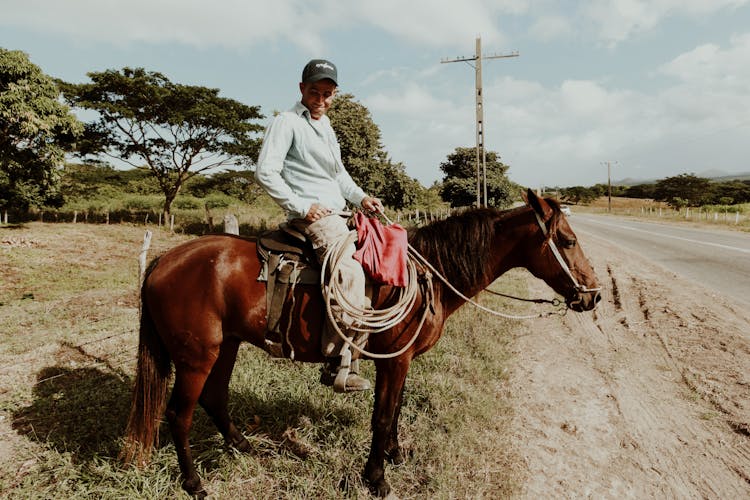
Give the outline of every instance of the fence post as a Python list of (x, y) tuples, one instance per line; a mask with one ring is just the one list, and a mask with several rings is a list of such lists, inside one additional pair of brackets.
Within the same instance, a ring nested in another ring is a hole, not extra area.
[(174, 214), (171, 214), (170, 217), (170, 231), (173, 232), (174, 232)]
[(77, 217), (78, 213), (77, 210), (74, 210), (73, 224), (76, 224), (77, 222)]
[(228, 234), (239, 235), (239, 225), (238, 220), (236, 216), (232, 214), (228, 214), (224, 216), (224, 232)]
[(139, 256), (139, 283), (142, 283), (146, 268), (146, 259), (148, 250), (150, 246), (152, 236), (152, 232), (150, 230), (146, 230), (144, 236), (143, 244)]

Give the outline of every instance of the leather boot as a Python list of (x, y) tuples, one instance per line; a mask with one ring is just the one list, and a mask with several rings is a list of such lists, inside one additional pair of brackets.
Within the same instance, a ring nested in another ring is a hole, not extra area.
[[(359, 375), (359, 359), (352, 361), (349, 370), (343, 392), (353, 392), (370, 390), (371, 386), (370, 382)], [(321, 373), (320, 382), (324, 385), (329, 386), (333, 386), (336, 378), (341, 369), (345, 369), (340, 366), (341, 361), (341, 357), (328, 358), (321, 368)]]

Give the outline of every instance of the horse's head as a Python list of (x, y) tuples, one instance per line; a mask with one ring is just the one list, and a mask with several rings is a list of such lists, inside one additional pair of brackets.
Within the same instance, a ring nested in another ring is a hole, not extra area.
[(539, 198), (530, 188), (524, 196), (524, 200), (534, 211), (537, 228), (543, 242), (536, 251), (532, 251), (527, 266), (530, 272), (544, 281), (558, 293), (564, 297), (568, 307), (577, 312), (592, 310), (601, 299), (600, 288), (594, 271), (578, 243), (577, 238), (555, 200)]

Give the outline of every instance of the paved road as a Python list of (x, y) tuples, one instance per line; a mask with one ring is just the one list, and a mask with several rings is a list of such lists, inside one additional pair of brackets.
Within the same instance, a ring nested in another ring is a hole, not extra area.
[(709, 288), (733, 298), (737, 301), (750, 305), (750, 234), (734, 231), (690, 228), (678, 225), (644, 222), (611, 216), (574, 213), (569, 219), (572, 228), (584, 241), (590, 237), (603, 238), (640, 254), (645, 258), (659, 263), (676, 274), (701, 283)]

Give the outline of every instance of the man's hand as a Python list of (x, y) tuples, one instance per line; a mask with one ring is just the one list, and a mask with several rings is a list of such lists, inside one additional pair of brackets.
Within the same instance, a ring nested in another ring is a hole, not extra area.
[(317, 203), (313, 203), (305, 217), (305, 220), (311, 223), (317, 221), (331, 213), (331, 210)]
[(363, 199), (361, 203), (361, 207), (367, 210), (377, 213), (384, 213), (384, 207), (380, 199), (373, 197), (368, 196)]

